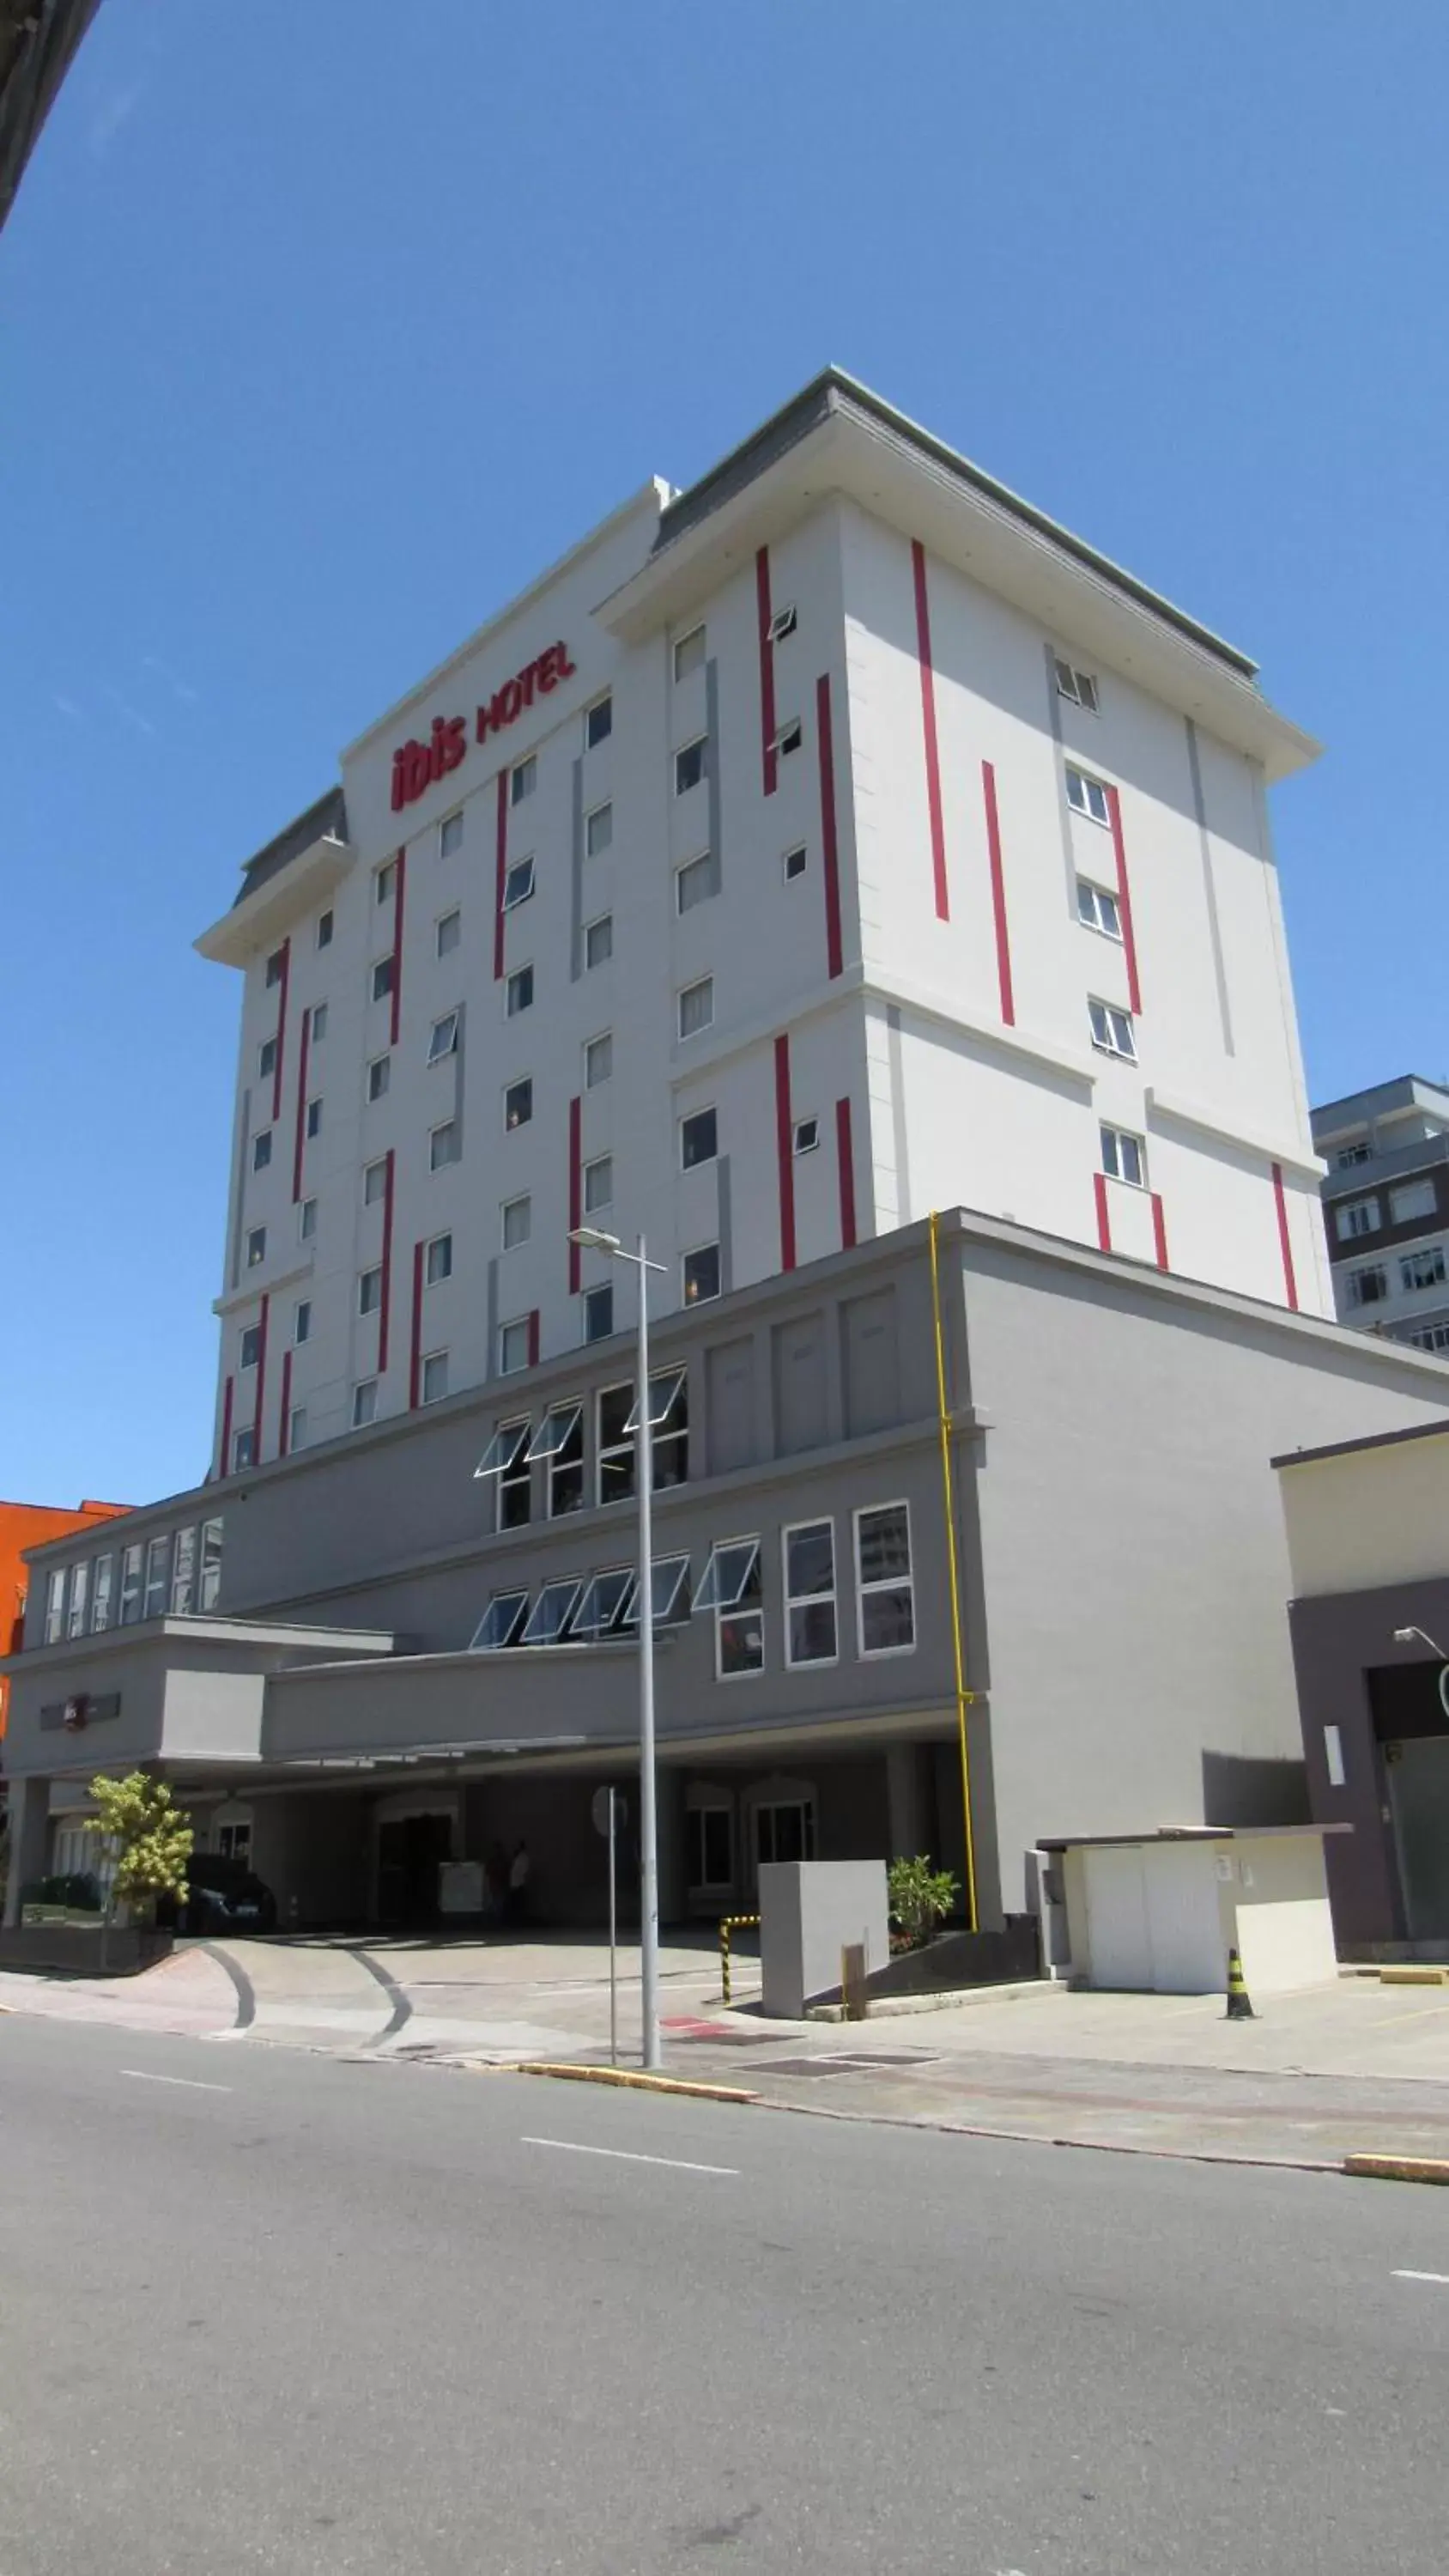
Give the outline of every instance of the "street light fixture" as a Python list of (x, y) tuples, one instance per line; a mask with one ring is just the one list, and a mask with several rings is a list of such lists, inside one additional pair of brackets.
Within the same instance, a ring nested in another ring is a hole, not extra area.
[(650, 1270), (662, 1272), (666, 1265), (648, 1260), (644, 1235), (637, 1237), (637, 1250), (629, 1253), (618, 1236), (593, 1227), (581, 1226), (568, 1230), (571, 1243), (635, 1266), (639, 1274), (637, 1354), (637, 1411), (636, 1472), (639, 1505), (640, 1805), (642, 2060), (645, 2070), (658, 2070), (662, 2063), (659, 2012), (657, 1814), (653, 1655), (652, 1516), (652, 1420), (649, 1387), (647, 1279)]
[(1445, 1656), (1444, 1651), (1426, 1631), (1416, 1625), (1409, 1625), (1393, 1630), (1393, 1643), (1407, 1645), (1419, 1639), (1444, 1663), (1449, 1663), (1449, 1657)]

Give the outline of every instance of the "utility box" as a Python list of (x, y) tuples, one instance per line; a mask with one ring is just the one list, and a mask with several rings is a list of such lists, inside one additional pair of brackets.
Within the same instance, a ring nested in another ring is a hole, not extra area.
[(1238, 1948), (1250, 1994), (1280, 1992), (1334, 1979), (1337, 1967), (1323, 1852), (1324, 1834), (1335, 1827), (1161, 1828), (1155, 1835), (1087, 1837), (1044, 1846), (1062, 1873), (1073, 1982), (1107, 1989), (1192, 1994), (1224, 1992), (1228, 1949)]
[(865, 1975), (885, 1966), (889, 1957), (886, 1869), (883, 1859), (865, 1861), (765, 1863), (759, 1869), (760, 1944), (762, 1969), (762, 2013), (768, 2018), (803, 2019), (809, 2002), (840, 1989), (842, 1952), (847, 1947), (863, 1946)]

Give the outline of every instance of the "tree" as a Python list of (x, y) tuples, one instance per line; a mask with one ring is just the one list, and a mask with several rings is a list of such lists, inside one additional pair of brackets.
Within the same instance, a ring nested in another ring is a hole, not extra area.
[(189, 1820), (175, 1807), (169, 1786), (138, 1769), (120, 1779), (97, 1774), (90, 1783), (90, 1794), (99, 1813), (86, 1820), (86, 1829), (100, 1837), (113, 1863), (103, 1914), (103, 1962), (115, 1908), (122, 1903), (135, 1913), (145, 1913), (163, 1893), (183, 1897), (187, 1887), (185, 1865), (193, 1847), (193, 1829)]
[(926, 1856), (893, 1860), (888, 1869), (888, 1895), (890, 1916), (911, 1949), (924, 1946), (939, 1922), (949, 1911), (956, 1892), (956, 1882), (949, 1872), (934, 1872)]

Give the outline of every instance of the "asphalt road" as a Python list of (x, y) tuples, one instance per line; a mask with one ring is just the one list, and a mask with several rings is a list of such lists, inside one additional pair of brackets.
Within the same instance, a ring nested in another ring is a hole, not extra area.
[(0, 2576), (241, 2576), (241, 2571), (402, 2576), (651, 2576), (668, 2569), (950, 2571), (950, 2576), (1202, 2576), (1438, 2574), (1443, 2565), (1449, 2283), (1394, 2275), (1449, 2272), (1449, 2193), (966, 2139), (575, 2086), (0, 2018)]

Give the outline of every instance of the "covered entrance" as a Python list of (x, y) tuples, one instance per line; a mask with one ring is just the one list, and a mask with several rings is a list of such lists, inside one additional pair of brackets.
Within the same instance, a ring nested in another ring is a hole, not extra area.
[(391, 1929), (428, 1926), (438, 1921), (440, 1866), (452, 1858), (455, 1820), (451, 1810), (414, 1810), (401, 1814), (380, 1813), (377, 1825), (376, 1881), (376, 1920)]

